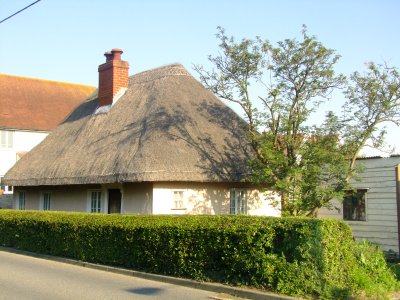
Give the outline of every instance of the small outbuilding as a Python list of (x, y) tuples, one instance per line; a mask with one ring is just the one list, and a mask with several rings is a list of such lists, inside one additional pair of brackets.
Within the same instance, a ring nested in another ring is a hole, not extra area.
[(358, 240), (366, 239), (379, 245), (386, 251), (399, 253), (400, 211), (400, 155), (394, 155), (390, 157), (373, 157), (361, 158), (357, 160), (357, 164), (362, 170), (358, 176), (352, 183), (354, 190), (348, 192), (344, 199), (343, 203), (336, 201), (333, 206), (337, 209), (321, 209), (318, 216), (322, 218), (332, 218), (341, 219), (347, 222), (352, 229), (354, 235)]

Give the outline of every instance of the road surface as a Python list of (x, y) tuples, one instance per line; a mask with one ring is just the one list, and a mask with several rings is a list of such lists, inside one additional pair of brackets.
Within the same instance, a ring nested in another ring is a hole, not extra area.
[(82, 267), (28, 256), (0, 251), (0, 300), (26, 299), (39, 300), (71, 299), (75, 300), (86, 299), (167, 299), (171, 299), (175, 300), (182, 299), (219, 299), (218, 295), (212, 292), (164, 283)]

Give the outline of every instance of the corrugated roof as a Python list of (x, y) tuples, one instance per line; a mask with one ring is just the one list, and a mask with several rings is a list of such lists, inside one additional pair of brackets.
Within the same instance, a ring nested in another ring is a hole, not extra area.
[(67, 115), (85, 99), (95, 91), (94, 87), (76, 84), (45, 80), (0, 74), (0, 128), (30, 130), (48, 131), (53, 129), (65, 119)]
[(122, 182), (186, 181), (199, 182), (237, 182), (243, 180), (248, 173), (248, 161), (252, 156), (252, 151), (244, 129), (246, 124), (239, 116), (189, 74), (183, 66), (176, 64), (144, 72), (130, 77), (128, 90), (107, 113), (94, 114), (99, 102), (95, 95), (82, 104), (38, 146), (24, 156), (5, 176), (4, 182), (15, 186), (84, 184)]

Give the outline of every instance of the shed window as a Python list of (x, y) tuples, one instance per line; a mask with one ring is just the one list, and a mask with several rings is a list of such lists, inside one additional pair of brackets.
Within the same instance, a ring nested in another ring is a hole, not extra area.
[(367, 190), (363, 189), (352, 191), (348, 191), (344, 198), (343, 205), (343, 219), (350, 221), (366, 221), (366, 194)]
[(233, 214), (247, 214), (247, 197), (248, 191), (245, 189), (234, 189), (230, 190), (230, 213)]

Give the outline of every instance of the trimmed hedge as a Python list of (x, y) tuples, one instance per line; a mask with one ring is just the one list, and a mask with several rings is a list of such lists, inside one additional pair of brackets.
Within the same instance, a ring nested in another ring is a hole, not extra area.
[[(359, 279), (368, 278), (370, 271), (363, 266), (366, 251), (353, 242), (350, 228), (343, 222), (332, 220), (293, 218), (258, 217), (225, 215), (221, 216), (203, 216), (111, 215), (55, 212), (21, 211), (1, 210), (0, 215), (0, 245), (40, 253), (66, 257), (102, 264), (119, 266), (149, 272), (207, 281), (213, 281), (236, 285), (243, 285), (270, 290), (290, 295), (305, 295), (323, 298), (345, 298), (363, 291), (363, 281)], [(374, 272), (375, 280), (385, 290), (395, 289), (396, 282), (385, 264), (381, 271), (383, 277)], [(382, 252), (374, 252), (374, 261)]]

